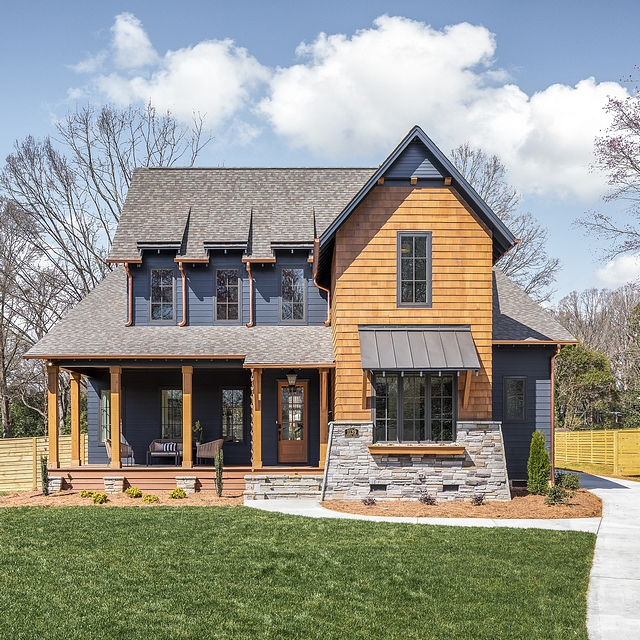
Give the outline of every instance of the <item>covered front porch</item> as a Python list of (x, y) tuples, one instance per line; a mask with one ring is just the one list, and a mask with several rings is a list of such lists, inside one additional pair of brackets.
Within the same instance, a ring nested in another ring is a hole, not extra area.
[[(142, 360), (95, 360), (51, 361), (47, 362), (48, 386), (49, 466), (53, 475), (61, 475), (72, 488), (97, 488), (99, 478), (109, 474), (132, 479), (142, 488), (171, 484), (174, 488), (176, 477), (182, 475), (197, 476), (199, 488), (213, 488), (213, 459), (199, 460), (193, 429), (197, 421), (202, 428), (202, 442), (223, 440), (225, 479), (231, 486), (249, 473), (263, 469), (276, 473), (320, 472), (324, 465), (330, 413), (330, 366), (304, 367), (293, 365), (248, 366), (240, 359), (156, 359)], [(59, 451), (59, 376), (62, 369), (70, 374), (71, 465), (61, 467)], [(181, 445), (179, 455), (152, 459), (147, 467), (147, 454), (152, 441), (177, 442)], [(84, 378), (87, 389), (88, 452), (85, 461), (80, 450), (81, 390)], [(107, 454), (107, 440), (111, 442), (111, 458)], [(126, 443), (130, 448), (114, 446), (118, 442)]]

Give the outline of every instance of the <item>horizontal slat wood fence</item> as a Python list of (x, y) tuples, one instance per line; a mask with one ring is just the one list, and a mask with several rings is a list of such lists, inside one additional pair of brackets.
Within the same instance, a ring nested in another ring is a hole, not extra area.
[[(48, 436), (34, 438), (14, 438), (0, 439), (0, 491), (26, 490), (35, 489), (40, 486), (40, 457), (49, 455)], [(70, 466), (71, 460), (71, 435), (59, 436), (59, 446), (60, 466)], [(84, 465), (87, 459), (87, 434), (81, 434), (81, 460)], [(55, 471), (50, 471), (50, 475), (55, 475)]]
[(597, 430), (555, 433), (554, 450), (556, 467), (565, 464), (589, 464), (609, 466), (615, 474), (632, 476), (640, 474), (640, 429), (627, 429), (623, 430)]

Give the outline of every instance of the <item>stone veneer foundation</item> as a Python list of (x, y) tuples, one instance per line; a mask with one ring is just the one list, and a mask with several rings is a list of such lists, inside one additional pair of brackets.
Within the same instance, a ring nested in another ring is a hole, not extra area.
[(425, 492), (441, 500), (469, 499), (481, 493), (487, 500), (509, 501), (510, 496), (501, 426), (501, 422), (465, 421), (457, 423), (456, 445), (465, 447), (464, 453), (422, 453), (416, 445), (416, 453), (372, 454), (369, 449), (373, 442), (373, 424), (369, 422), (333, 422), (331, 426), (323, 494), (323, 499), (362, 499), (369, 496), (379, 499), (397, 499), (416, 500)]

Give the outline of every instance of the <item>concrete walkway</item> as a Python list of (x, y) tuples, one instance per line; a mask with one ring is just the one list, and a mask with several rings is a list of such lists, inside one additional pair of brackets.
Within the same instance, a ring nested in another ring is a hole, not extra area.
[(603, 500), (603, 518), (598, 534), (589, 587), (587, 624), (590, 640), (638, 640), (640, 636), (640, 483), (581, 474), (581, 486), (590, 490)]

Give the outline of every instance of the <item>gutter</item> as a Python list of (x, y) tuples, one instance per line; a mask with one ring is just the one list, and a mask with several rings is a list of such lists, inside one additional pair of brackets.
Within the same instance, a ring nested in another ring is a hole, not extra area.
[(186, 273), (184, 270), (183, 263), (182, 261), (178, 263), (179, 268), (182, 278), (182, 299), (183, 315), (182, 319), (178, 324), (178, 326), (182, 327), (186, 326), (187, 322), (187, 282)]
[(325, 461), (325, 466), (324, 470), (322, 487), (321, 489), (320, 502), (323, 502), (325, 498), (325, 495), (327, 480), (329, 465), (331, 445), (334, 425), (331, 421), (329, 430), (327, 451)]
[(127, 279), (128, 287), (128, 314), (127, 321), (125, 324), (126, 327), (132, 326), (133, 322), (133, 300), (132, 279), (132, 275), (129, 268), (129, 263), (125, 261), (124, 266), (128, 280)]

